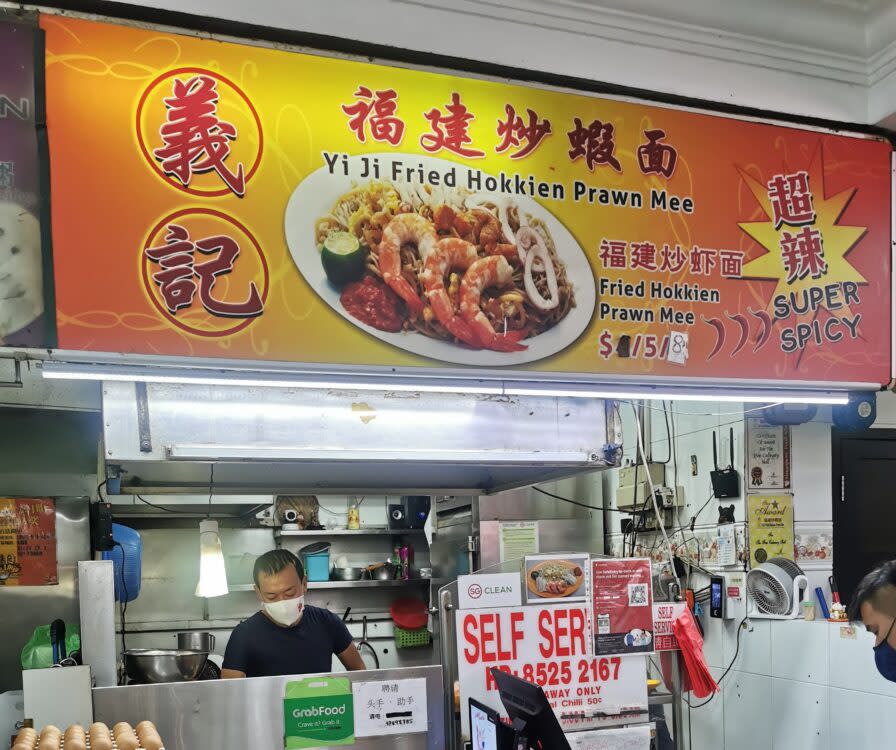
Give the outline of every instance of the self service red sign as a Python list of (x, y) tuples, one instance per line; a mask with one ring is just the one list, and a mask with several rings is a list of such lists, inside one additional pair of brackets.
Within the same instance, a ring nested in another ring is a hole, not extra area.
[[(647, 709), (645, 657), (622, 657), (594, 658), (589, 609), (583, 604), (472, 610), (459, 610), (456, 614), (458, 665), (462, 706), (473, 698), (503, 713), (503, 708), (491, 672), (494, 667), (542, 686), (562, 725), (568, 728), (595, 725), (618, 718), (620, 714), (639, 713)], [(461, 711), (464, 732), (468, 737), (467, 712)]]

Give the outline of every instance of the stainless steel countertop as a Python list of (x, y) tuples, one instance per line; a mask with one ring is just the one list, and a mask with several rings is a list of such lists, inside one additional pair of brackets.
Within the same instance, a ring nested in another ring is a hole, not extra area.
[[(155, 723), (167, 750), (281, 750), (284, 746), (284, 729), (283, 700), (287, 683), (310, 675), (300, 675), (100, 688), (93, 689), (95, 719), (111, 726), (121, 720), (135, 725), (146, 718)], [(358, 738), (354, 746), (360, 750), (445, 750), (445, 736), (441, 666), (428, 666), (400, 669), (339, 673), (337, 677), (346, 677), (353, 682), (421, 678), (426, 678), (428, 731), (424, 733), (367, 738)]]

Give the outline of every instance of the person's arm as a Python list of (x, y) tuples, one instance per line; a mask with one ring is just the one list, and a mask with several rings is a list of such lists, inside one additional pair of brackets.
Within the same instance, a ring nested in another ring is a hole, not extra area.
[(358, 671), (365, 670), (366, 666), (357, 648), (353, 642), (346, 649), (336, 655), (347, 671)]
[(232, 632), (226, 648), (222, 666), (221, 675), (222, 679), (246, 678), (247, 674), (249, 661), (249, 643), (242, 626), (237, 626)]
[(333, 650), (347, 671), (358, 671), (366, 669), (365, 665), (346, 625), (337, 615), (330, 613), (331, 619), (330, 625), (333, 639)]

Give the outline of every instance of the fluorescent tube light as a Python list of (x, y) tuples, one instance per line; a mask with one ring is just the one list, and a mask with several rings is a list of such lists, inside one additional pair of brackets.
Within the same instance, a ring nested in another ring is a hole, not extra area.
[(526, 396), (638, 400), (706, 401), (752, 403), (826, 404), (835, 405), (848, 403), (848, 394), (843, 391), (784, 388), (740, 388), (728, 386), (693, 386), (578, 383), (521, 381), (417, 375), (415, 379), (408, 376), (307, 374), (234, 372), (143, 366), (96, 365), (48, 362), (43, 365), (43, 377), (53, 379), (136, 382), (168, 384), (368, 391), (454, 393), (481, 395)]

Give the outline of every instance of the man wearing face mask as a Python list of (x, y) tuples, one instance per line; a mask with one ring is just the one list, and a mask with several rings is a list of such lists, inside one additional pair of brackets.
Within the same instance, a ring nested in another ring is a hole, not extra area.
[(889, 681), (896, 682), (896, 614), (896, 559), (880, 566), (865, 576), (860, 583), (853, 600), (851, 613), (854, 620), (861, 619), (867, 630), (875, 636), (874, 656), (877, 668), (881, 675)]
[(233, 629), (226, 649), (222, 669), (222, 678), (236, 678), (321, 673), (332, 672), (332, 655), (336, 655), (347, 670), (363, 670), (365, 665), (345, 624), (334, 613), (304, 603), (307, 580), (302, 564), (292, 552), (277, 549), (266, 553), (257, 559), (253, 573), (256, 591), (263, 609)]

